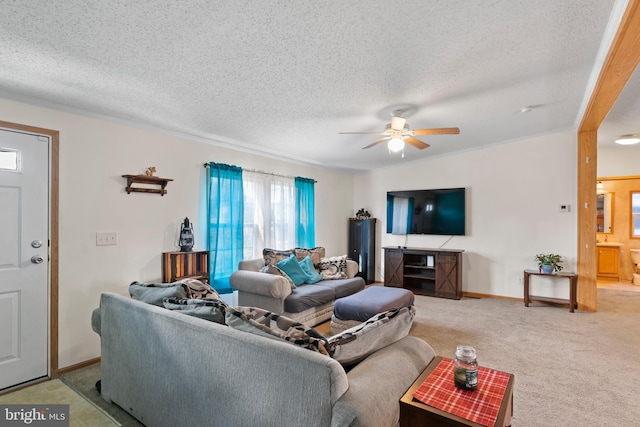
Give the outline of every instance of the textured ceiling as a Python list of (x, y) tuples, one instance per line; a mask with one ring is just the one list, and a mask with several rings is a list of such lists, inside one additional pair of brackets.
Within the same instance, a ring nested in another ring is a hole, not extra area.
[[(174, 0), (53, 0), (45, 2), (27, 0), (0, 1), (0, 96), (28, 100), (94, 114), (110, 116), (209, 140), (214, 143), (323, 166), (357, 172), (549, 132), (576, 127), (609, 19), (622, 0), (492, 0), (326, 1), (322, 2)], [(461, 135), (419, 137), (432, 146), (422, 151), (407, 146), (404, 158), (390, 154), (383, 143), (366, 151), (360, 149), (377, 138), (372, 135), (338, 135), (339, 131), (381, 131), (393, 110), (403, 108), (411, 128), (459, 126)], [(525, 115), (519, 110), (527, 105), (537, 107)]]

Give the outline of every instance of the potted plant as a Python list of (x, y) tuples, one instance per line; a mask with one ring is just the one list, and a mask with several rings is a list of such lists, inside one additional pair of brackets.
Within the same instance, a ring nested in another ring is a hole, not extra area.
[(556, 254), (537, 254), (534, 258), (538, 265), (539, 270), (545, 274), (549, 274), (563, 270), (563, 266), (559, 264), (562, 262), (561, 256)]

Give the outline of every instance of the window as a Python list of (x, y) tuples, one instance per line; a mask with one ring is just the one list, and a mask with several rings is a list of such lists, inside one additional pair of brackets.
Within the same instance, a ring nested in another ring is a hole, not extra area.
[(640, 238), (640, 192), (631, 191), (631, 238)]
[(210, 162), (206, 165), (209, 169), (209, 177), (207, 197), (207, 206), (209, 221), (208, 249), (211, 253), (210, 260), (210, 283), (220, 293), (233, 292), (229, 278), (242, 259), (251, 259), (262, 258), (263, 248), (289, 249), (298, 246), (311, 247), (315, 244), (314, 237), (313, 188), (314, 180), (300, 177), (292, 178), (262, 172), (244, 171), (238, 166)]
[(277, 176), (258, 172), (244, 171), (243, 176), (244, 206), (244, 259), (261, 258), (263, 248), (270, 248), (283, 249), (296, 247), (296, 202), (295, 183), (293, 178)]
[(16, 171), (20, 171), (20, 152), (16, 150), (4, 148), (0, 148), (0, 169), (3, 170)]
[(394, 213), (392, 225), (392, 234), (405, 234), (408, 227), (409, 199), (402, 197), (395, 197), (393, 201), (393, 213)]

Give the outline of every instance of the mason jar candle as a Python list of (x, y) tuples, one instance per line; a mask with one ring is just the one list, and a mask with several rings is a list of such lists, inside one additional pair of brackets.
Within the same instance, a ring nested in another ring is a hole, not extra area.
[(454, 382), (456, 387), (465, 390), (475, 390), (478, 385), (478, 366), (476, 358), (476, 351), (473, 347), (466, 345), (458, 345), (456, 349), (454, 364)]

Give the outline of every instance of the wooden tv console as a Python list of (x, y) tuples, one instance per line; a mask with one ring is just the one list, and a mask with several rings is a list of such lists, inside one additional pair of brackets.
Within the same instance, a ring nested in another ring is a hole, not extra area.
[(453, 299), (460, 299), (462, 295), (462, 254), (465, 250), (448, 249), (413, 248), (396, 247), (385, 247), (385, 257), (384, 282), (385, 286), (400, 287), (410, 290), (416, 294)]

